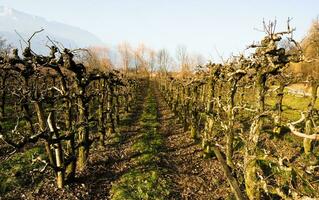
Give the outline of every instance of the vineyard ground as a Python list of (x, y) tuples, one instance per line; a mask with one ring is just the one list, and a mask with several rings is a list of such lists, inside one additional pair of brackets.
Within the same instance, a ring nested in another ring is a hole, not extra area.
[[(183, 130), (182, 126), (166, 104), (155, 84), (151, 83), (141, 90), (133, 112), (122, 120), (119, 130), (120, 133), (109, 139), (106, 148), (95, 147), (91, 150), (89, 163), (85, 171), (79, 175), (75, 182), (68, 185), (62, 190), (56, 189), (55, 183), (50, 176), (52, 172), (48, 170), (40, 176), (42, 181), (35, 182), (19, 185), (2, 197), (0, 199), (111, 199), (111, 189), (119, 180), (122, 176), (137, 168), (135, 161), (141, 154), (134, 149), (134, 144), (142, 137), (143, 131), (141, 120), (147, 104), (145, 96), (149, 96), (154, 97), (157, 114), (157, 132), (161, 135), (162, 141), (160, 148), (156, 153), (156, 168), (160, 170), (159, 175), (168, 185), (169, 199), (224, 199), (231, 194), (230, 190), (222, 172), (216, 159), (203, 159), (200, 146), (193, 141)], [(32, 168), (31, 161), (26, 161)], [(39, 177), (36, 173), (31, 177)]]
[[(48, 168), (43, 174), (34, 170), (41, 169), (43, 165), (31, 161), (34, 156), (44, 154), (44, 150), (38, 145), (26, 147), (16, 154), (8, 155), (13, 150), (1, 143), (0, 165), (1, 181), (0, 199), (113, 199), (116, 192), (130, 191), (141, 192), (137, 195), (156, 195), (160, 194), (167, 195), (167, 199), (226, 199), (232, 196), (231, 191), (218, 161), (214, 158), (203, 159), (201, 147), (190, 138), (189, 133), (185, 133), (182, 125), (166, 103), (155, 83), (151, 82), (150, 84), (145, 84), (138, 94), (138, 98), (131, 113), (122, 118), (118, 133), (107, 139), (107, 143), (105, 148), (94, 146), (90, 152), (91, 156), (86, 170), (79, 175), (74, 183), (70, 183), (63, 189), (57, 189), (53, 178), (52, 171)], [(315, 159), (316, 155), (309, 157), (300, 156), (301, 152), (302, 140), (289, 133), (274, 139), (272, 134), (265, 134), (262, 138), (264, 148), (272, 151), (278, 156), (283, 156), (294, 162), (298, 166)], [(286, 122), (300, 118), (298, 110), (305, 110), (309, 102), (309, 97), (302, 98), (291, 95), (285, 95), (284, 102), (284, 116)], [(304, 183), (301, 180), (300, 184), (305, 184), (304, 189), (305, 194), (314, 192), (317, 184), (310, 182)], [(239, 145), (235, 153), (234, 159), (242, 159), (242, 150)], [(267, 106), (274, 106), (274, 96), (270, 95), (267, 99)], [(141, 144), (146, 145), (141, 148), (150, 148), (151, 152), (144, 152), (139, 150)], [(124, 199), (135, 199), (128, 194)], [(146, 136), (150, 134), (156, 134), (151, 137)], [(151, 111), (155, 108), (155, 113)], [(162, 187), (157, 187), (157, 183)], [(286, 148), (278, 148), (280, 146)], [(157, 199), (161, 199), (159, 195)]]

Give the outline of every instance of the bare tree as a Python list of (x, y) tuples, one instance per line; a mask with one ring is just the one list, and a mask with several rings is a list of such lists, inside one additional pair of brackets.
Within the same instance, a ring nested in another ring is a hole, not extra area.
[(142, 42), (134, 51), (134, 56), (135, 70), (138, 71), (145, 73), (152, 73), (155, 69), (156, 59), (156, 55), (155, 51), (150, 48), (146, 47)]
[(156, 52), (154, 50), (150, 49), (149, 48), (147, 53), (148, 55), (148, 68), (151, 74), (155, 71), (156, 63)]
[(96, 47), (91, 47), (88, 49), (88, 53), (85, 52), (84, 60), (83, 61), (85, 65), (90, 66), (87, 68), (94, 70), (94, 69), (102, 71), (107, 71), (114, 67), (110, 57), (109, 52), (110, 52), (108, 48), (95, 46)]
[(146, 47), (142, 42), (134, 51), (134, 61), (136, 73), (138, 71), (144, 71), (144, 73), (147, 69), (147, 62), (146, 53), (147, 49), (146, 51)]
[(159, 69), (160, 72), (163, 73), (167, 73), (169, 67), (170, 61), (171, 63), (171, 58), (168, 51), (166, 49), (162, 49), (158, 51), (157, 56), (157, 62)]
[(133, 54), (132, 49), (129, 43), (125, 42), (124, 42), (118, 45), (118, 51), (120, 55), (121, 65), (125, 72), (127, 72), (129, 70), (130, 64), (133, 58)]
[(190, 72), (190, 60), (187, 50), (188, 49), (184, 46), (181, 45), (177, 47), (176, 52), (176, 56), (178, 63), (179, 64), (181, 73), (184, 75)]
[(194, 53), (195, 54), (190, 54), (189, 56), (189, 60), (190, 70), (191, 70), (195, 67), (199, 66), (203, 66), (205, 62), (205, 59), (203, 55)]

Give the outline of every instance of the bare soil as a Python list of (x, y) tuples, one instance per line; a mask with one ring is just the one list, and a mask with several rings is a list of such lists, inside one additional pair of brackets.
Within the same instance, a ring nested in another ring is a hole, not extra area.
[(163, 134), (165, 139), (166, 151), (163, 155), (163, 160), (165, 161), (166, 167), (170, 169), (168, 176), (170, 176), (174, 183), (174, 187), (176, 196), (172, 199), (182, 199), (189, 200), (194, 199), (199, 200), (224, 199), (231, 194), (231, 192), (220, 166), (217, 160), (214, 158), (203, 159), (201, 147), (193, 141), (188, 133), (183, 131), (183, 126), (179, 122), (167, 105), (165, 101), (157, 89), (155, 89), (155, 93), (157, 100), (160, 119), (159, 120), (161, 125), (159, 131)]

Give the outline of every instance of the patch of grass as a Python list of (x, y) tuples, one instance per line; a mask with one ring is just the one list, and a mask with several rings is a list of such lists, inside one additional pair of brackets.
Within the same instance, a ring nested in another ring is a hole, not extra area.
[(2, 121), (1, 123), (1, 127), (4, 131), (2, 132), (6, 132), (14, 129), (14, 128), (16, 124), (12, 121), (14, 120), (9, 120), (5, 121)]
[(157, 130), (159, 125), (157, 111), (157, 106), (155, 98), (149, 89), (148, 95), (146, 98), (146, 105), (140, 119), (140, 123), (142, 127), (142, 134), (132, 146), (132, 150), (141, 154), (133, 159), (132, 162), (137, 164), (138, 168), (132, 169), (121, 177), (120, 177), (119, 181), (113, 184), (111, 190), (111, 196), (113, 200), (129, 200), (146, 199), (163, 200), (168, 198), (170, 194), (171, 182), (169, 179), (165, 179), (163, 175), (165, 171), (158, 166), (160, 159), (159, 154), (163, 145), (163, 139), (161, 134)]
[[(308, 104), (309, 104), (311, 100), (310, 97), (304, 96), (306, 97), (303, 97), (295, 96), (290, 94), (285, 94), (283, 100), (283, 118), (284, 120), (293, 121), (298, 120), (300, 117), (300, 111), (304, 111), (307, 110)], [(266, 104), (271, 107), (274, 107), (276, 102), (276, 101), (275, 97), (270, 97), (266, 98)], [(318, 109), (319, 107), (319, 101), (316, 101), (315, 108)]]
[(30, 172), (34, 169), (38, 169), (43, 167), (43, 163), (37, 162), (32, 164), (32, 156), (39, 156), (43, 158), (45, 157), (44, 153), (44, 149), (40, 147), (36, 147), (28, 150), (22, 153), (17, 153), (7, 160), (3, 161), (0, 165), (0, 194), (4, 194), (9, 191), (10, 191), (16, 187), (29, 187), (32, 182), (38, 184), (41, 180), (41, 175), (35, 176)]
[(120, 125), (123, 126), (127, 126), (131, 124), (132, 124), (133, 120), (132, 115), (132, 113), (125, 113), (120, 119)]
[(133, 170), (123, 175), (120, 180), (117, 184), (112, 185), (112, 199), (124, 200), (150, 199), (149, 200), (155, 199), (158, 200), (165, 200), (171, 194), (169, 189), (170, 183), (166, 179), (162, 178), (160, 171), (155, 168), (153, 169), (148, 169), (147, 171)]
[(158, 134), (156, 132), (156, 128), (155, 130), (149, 131), (145, 134), (143, 134), (141, 138), (134, 144), (132, 148), (136, 151), (142, 153), (157, 153), (159, 150), (163, 142), (163, 141), (162, 137)]
[(108, 138), (108, 143), (112, 145), (118, 145), (118, 144), (123, 142), (123, 136), (122, 134), (118, 134), (117, 130), (113, 135)]

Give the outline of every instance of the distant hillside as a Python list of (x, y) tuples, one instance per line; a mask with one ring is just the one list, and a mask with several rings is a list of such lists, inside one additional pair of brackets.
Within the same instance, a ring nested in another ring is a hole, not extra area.
[(15, 32), (16, 29), (24, 39), (28, 39), (32, 34), (34, 32), (44, 27), (45, 31), (36, 36), (32, 41), (32, 49), (39, 53), (45, 53), (49, 50), (45, 47), (47, 40), (46, 36), (47, 36), (61, 43), (66, 47), (71, 48), (86, 47), (88, 46), (103, 45), (103, 42), (97, 37), (93, 34), (89, 32), (76, 27), (75, 27), (61, 23), (48, 21), (46, 19), (21, 12), (14, 9), (3, 6), (0, 6), (0, 36), (5, 38), (8, 42), (17, 47), (20, 47), (19, 36)]

